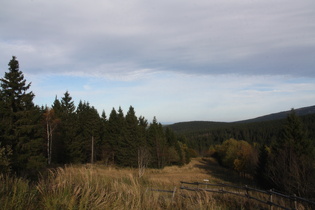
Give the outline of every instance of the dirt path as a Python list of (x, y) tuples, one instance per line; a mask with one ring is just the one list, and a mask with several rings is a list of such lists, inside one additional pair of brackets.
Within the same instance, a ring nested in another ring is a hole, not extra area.
[(248, 180), (245, 180), (239, 177), (237, 173), (222, 167), (212, 158), (193, 158), (190, 163), (182, 167), (174, 166), (165, 167), (164, 169), (160, 170), (156, 170), (152, 169), (147, 172), (147, 176), (151, 181), (172, 185), (179, 185), (180, 181), (193, 182), (204, 182), (204, 179), (208, 179), (210, 183), (227, 183), (239, 185), (248, 184)]

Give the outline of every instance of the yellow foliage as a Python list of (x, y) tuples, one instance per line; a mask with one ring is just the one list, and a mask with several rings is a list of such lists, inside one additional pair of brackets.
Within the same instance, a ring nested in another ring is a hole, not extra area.
[(248, 142), (241, 140), (239, 141), (232, 138), (230, 139), (225, 141), (220, 145), (216, 145), (215, 149), (222, 164), (227, 167), (231, 168), (239, 172), (248, 173), (250, 173), (253, 169), (254, 168), (257, 161), (257, 153), (253, 146), (251, 146)]

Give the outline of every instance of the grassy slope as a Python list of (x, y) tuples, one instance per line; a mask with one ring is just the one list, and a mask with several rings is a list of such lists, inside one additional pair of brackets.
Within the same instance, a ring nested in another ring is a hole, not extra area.
[(143, 178), (138, 178), (136, 169), (123, 169), (93, 165), (70, 166), (50, 171), (48, 175), (35, 184), (31, 184), (24, 180), (17, 178), (13, 178), (0, 175), (0, 205), (6, 209), (115, 209), (224, 209), (233, 206), (243, 206), (244, 202), (233, 204), (214, 197), (208, 193), (194, 193), (177, 190), (173, 198), (171, 193), (150, 191), (153, 189), (163, 189), (168, 190), (179, 189), (180, 181), (197, 182), (201, 182), (205, 179), (209, 179), (212, 182), (227, 182), (236, 184), (235, 180), (239, 183), (240, 179), (229, 171), (220, 167), (211, 159), (205, 160), (198, 158), (193, 159), (191, 163), (185, 166), (181, 167), (174, 166), (165, 168), (161, 170), (153, 169), (148, 169)]
[[(31, 184), (27, 180), (0, 175), (0, 209), (19, 209), (23, 210), (32, 209), (94, 209), (92, 210), (105, 209), (188, 209), (268, 209), (268, 206), (262, 206), (252, 200), (227, 194), (209, 193), (202, 191), (195, 192), (184, 190), (180, 190), (180, 181), (193, 182), (201, 182), (205, 179), (209, 179), (211, 183), (222, 182), (235, 185), (242, 185), (246, 184), (250, 186), (250, 181), (239, 178), (239, 176), (231, 171), (221, 167), (211, 158), (207, 159), (195, 158), (189, 164), (182, 167), (173, 166), (165, 168), (161, 170), (155, 169), (148, 169), (142, 178), (138, 178), (138, 173), (137, 169), (106, 167), (99, 165), (83, 165), (69, 166), (49, 171), (48, 175), (40, 179), (38, 183)], [(152, 191), (152, 189), (167, 190), (172, 193), (164, 192)], [(268, 199), (268, 195), (264, 195), (260, 198)], [(171, 192), (176, 189), (175, 194)]]

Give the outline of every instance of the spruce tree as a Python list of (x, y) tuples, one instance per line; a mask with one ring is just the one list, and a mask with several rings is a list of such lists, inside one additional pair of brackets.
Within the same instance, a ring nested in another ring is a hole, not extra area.
[(65, 145), (66, 158), (67, 162), (71, 162), (73, 161), (75, 156), (76, 156), (75, 150), (72, 146), (73, 143), (76, 135), (77, 129), (77, 121), (75, 113), (76, 108), (72, 99), (72, 98), (67, 90), (64, 94), (64, 97), (62, 97), (61, 102), (61, 114), (62, 135), (63, 141)]
[(56, 144), (54, 145), (58, 148), (53, 148), (53, 150), (57, 152), (54, 154), (57, 156), (52, 158), (58, 163), (70, 163), (75, 155), (76, 154), (72, 154), (73, 150), (71, 146), (75, 138), (77, 130), (77, 121), (75, 113), (76, 108), (72, 99), (69, 92), (66, 91), (60, 101), (56, 98), (54, 102), (52, 107), (55, 112), (56, 118), (61, 119), (55, 135), (55, 140)]
[(46, 161), (43, 154), (45, 145), (43, 137), (43, 129), (41, 124), (42, 114), (39, 108), (33, 104), (33, 99), (35, 95), (29, 90), (31, 83), (27, 84), (23, 74), (19, 69), (19, 63), (14, 55), (9, 63), (9, 71), (5, 73), (4, 78), (1, 78), (1, 105), (3, 109), (1, 112), (2, 123), (4, 123), (4, 131), (1, 140), (4, 145), (9, 145), (12, 149), (13, 152), (12, 159), (13, 170), (18, 174), (29, 174), (36, 169), (40, 169), (45, 166)]
[(118, 141), (120, 137), (120, 126), (117, 111), (113, 108), (110, 114), (108, 122), (107, 131), (108, 137), (108, 141), (110, 148), (107, 155), (108, 160), (114, 163), (116, 163), (116, 156), (119, 151), (118, 145)]
[(109, 143), (108, 132), (108, 120), (105, 112), (103, 109), (101, 116), (101, 134), (100, 132), (101, 138), (100, 147), (97, 148), (96, 158), (99, 160), (101, 160), (107, 166), (111, 157), (111, 153), (112, 151)]
[(124, 160), (124, 164), (131, 167), (136, 167), (138, 162), (137, 160), (138, 158), (138, 150), (140, 147), (141, 140), (140, 137), (140, 130), (138, 118), (136, 117), (134, 109), (131, 105), (125, 117), (126, 125), (126, 133), (123, 140), (123, 144), (122, 147), (124, 151), (122, 151), (122, 155)]
[(59, 120), (58, 125), (55, 130), (54, 133), (52, 148), (52, 149), (54, 152), (52, 154), (52, 163), (62, 164), (67, 162), (67, 158), (68, 156), (66, 153), (66, 147), (63, 136), (64, 124), (63, 120), (64, 120), (62, 112), (62, 109), (60, 100), (58, 100), (57, 95), (52, 106), (52, 110), (54, 110), (56, 120), (57, 119)]
[(282, 134), (282, 138), (273, 144), (269, 169), (269, 177), (277, 188), (291, 194), (296, 194), (300, 196), (309, 196), (312, 191), (314, 191), (314, 179), (315, 175), (314, 170), (314, 154), (313, 147), (311, 147), (311, 143), (307, 137), (306, 132), (301, 121), (293, 109), (288, 116)]
[(74, 114), (75, 109), (76, 109), (73, 100), (72, 102), (72, 97), (71, 97), (69, 92), (67, 90), (64, 94), (64, 97), (62, 97), (61, 104), (61, 109), (63, 113), (66, 116), (64, 117), (68, 117), (70, 115)]
[(167, 144), (168, 149), (167, 150), (167, 163), (170, 164), (177, 164), (181, 165), (185, 163), (185, 162), (183, 159), (181, 162), (181, 157), (183, 157), (183, 155), (180, 156), (181, 153), (182, 155), (182, 150), (180, 146), (180, 144), (176, 137), (175, 133), (168, 127), (165, 130), (165, 136)]
[(100, 147), (100, 140), (101, 134), (100, 136), (101, 129), (102, 124), (101, 119), (97, 111), (94, 107), (89, 105), (89, 103), (80, 101), (76, 112), (76, 116), (78, 129), (74, 140), (71, 145), (73, 157), (73, 161), (77, 163), (81, 163), (94, 162), (96, 155), (96, 148)]
[(154, 117), (154, 118), (148, 129), (148, 138), (147, 140), (151, 150), (152, 159), (151, 163), (153, 167), (162, 168), (166, 165), (166, 151), (167, 147), (166, 142), (166, 138), (165, 138), (162, 125), (158, 123), (156, 117)]
[(272, 186), (268, 177), (268, 164), (271, 164), (269, 163), (268, 163), (270, 150), (266, 145), (262, 145), (260, 148), (259, 154), (258, 161), (256, 169), (255, 178), (256, 182), (262, 187), (267, 188), (271, 188)]
[(140, 147), (144, 148), (148, 147), (147, 140), (146, 141), (147, 133), (148, 121), (142, 116), (140, 116), (138, 120), (139, 122), (139, 143)]
[(117, 133), (116, 144), (115, 155), (116, 163), (119, 165), (124, 166), (129, 165), (125, 163), (127, 162), (126, 161), (125, 157), (126, 147), (127, 149), (129, 145), (126, 142), (126, 124), (125, 117), (123, 111), (121, 107), (119, 107), (117, 115), (117, 125), (116, 130), (118, 131)]

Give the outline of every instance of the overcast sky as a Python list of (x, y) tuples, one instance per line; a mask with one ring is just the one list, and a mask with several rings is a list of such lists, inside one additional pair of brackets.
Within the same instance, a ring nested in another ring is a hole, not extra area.
[(198, 120), (217, 121), (233, 121), (247, 119), (262, 115), (306, 106), (315, 105), (315, 0), (309, 0), (200, 0), (196, 1), (184, 0), (114, 0), (0, 0), (0, 73), (2, 78), (8, 69), (8, 61), (15, 55), (28, 82), (32, 82), (32, 90), (35, 94), (35, 104), (51, 106), (56, 96), (60, 99), (67, 90), (77, 104), (80, 100), (87, 101), (101, 112), (104, 109), (108, 117), (112, 108), (121, 106), (126, 114), (130, 105), (134, 106), (137, 116), (141, 115), (151, 121), (154, 115), (159, 122), (173, 122)]

